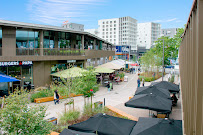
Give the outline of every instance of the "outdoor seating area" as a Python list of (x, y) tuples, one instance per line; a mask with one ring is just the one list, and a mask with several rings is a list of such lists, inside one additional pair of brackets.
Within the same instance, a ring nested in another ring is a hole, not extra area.
[(91, 117), (87, 120), (80, 123), (74, 124), (69, 126), (60, 133), (60, 135), (76, 134), (81, 135), (159, 135), (157, 134), (166, 135), (182, 135), (182, 121), (180, 120), (163, 119), (157, 118), (146, 118), (142, 117), (137, 121), (130, 120), (111, 116), (106, 114), (99, 113), (92, 117)]
[[(149, 116), (156, 118), (168, 118), (172, 110), (172, 108), (176, 103), (177, 105), (177, 96), (176, 98), (175, 93), (179, 93), (179, 89), (178, 85), (174, 84), (170, 82), (165, 81), (161, 81), (159, 82), (155, 82), (153, 83), (149, 86), (142, 87), (138, 87), (135, 93), (134, 97), (133, 97), (127, 102), (125, 104), (126, 107), (131, 107), (135, 108), (148, 109), (149, 111)], [(154, 114), (155, 113), (150, 113), (150, 111), (155, 111), (158, 113)], [(172, 92), (173, 96), (171, 97), (170, 95)]]

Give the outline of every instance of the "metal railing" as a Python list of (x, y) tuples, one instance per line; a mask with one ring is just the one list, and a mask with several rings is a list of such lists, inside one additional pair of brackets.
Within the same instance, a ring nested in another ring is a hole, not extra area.
[(61, 48), (45, 48), (41, 49), (37, 48), (30, 49), (32, 48), (19, 48), (17, 49), (16, 50), (16, 55), (19, 56), (41, 56), (39, 55), (43, 56), (41, 55), (46, 56), (67, 56), (80, 55), (84, 55), (85, 51), (83, 50), (77, 49)]
[(38, 48), (32, 48), (34, 49), (28, 48), (17, 48), (16, 50), (16, 54), (17, 56), (21, 55), (19, 56), (23, 55), (22, 56), (28, 55), (31, 56), (29, 55), (33, 56), (31, 55), (39, 56), (40, 54), (40, 49)]

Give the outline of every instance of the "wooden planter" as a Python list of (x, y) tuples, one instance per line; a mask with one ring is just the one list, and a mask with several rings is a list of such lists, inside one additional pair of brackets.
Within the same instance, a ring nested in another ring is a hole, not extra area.
[(124, 80), (124, 78), (121, 78), (120, 81), (123, 82)]
[[(42, 98), (38, 98), (33, 101), (36, 103), (41, 103), (45, 102), (54, 101), (54, 97), (46, 97)], [(84, 94), (80, 94), (76, 95), (72, 93), (71, 92), (70, 97), (74, 97), (81, 96)], [(60, 99), (64, 99), (68, 97), (66, 96), (60, 96), (59, 100)]]

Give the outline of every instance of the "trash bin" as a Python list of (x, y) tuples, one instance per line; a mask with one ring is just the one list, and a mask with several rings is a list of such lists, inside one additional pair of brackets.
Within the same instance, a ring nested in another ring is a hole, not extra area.
[(94, 103), (94, 108), (101, 107), (103, 106), (103, 102), (99, 101)]
[(124, 82), (128, 82), (128, 76), (124, 76)]

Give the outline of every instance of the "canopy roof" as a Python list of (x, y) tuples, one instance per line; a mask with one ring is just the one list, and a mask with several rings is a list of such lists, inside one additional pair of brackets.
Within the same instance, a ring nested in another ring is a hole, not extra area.
[(164, 98), (163, 98), (152, 93), (148, 94), (144, 94), (136, 95), (127, 102), (126, 101), (125, 106), (129, 107), (140, 108), (152, 110), (159, 112), (168, 113), (172, 112), (171, 111), (172, 105), (172, 101), (170, 99)]
[(112, 73), (116, 70), (114, 70), (107, 68), (103, 67), (99, 67), (97, 68), (96, 68), (94, 72), (99, 73)]
[(125, 119), (111, 116), (109, 115), (99, 113), (92, 117), (91, 117), (87, 120), (80, 123), (75, 124), (68, 127), (70, 129), (84, 132), (88, 132), (95, 133), (97, 132), (98, 135), (129, 135), (131, 132), (133, 128), (137, 122), (135, 121)]
[(10, 82), (21, 81), (17, 79), (16, 78), (12, 77), (6, 75), (0, 74), (0, 82)]
[(113, 69), (118, 70), (122, 68), (123, 68), (123, 67), (117, 64), (110, 62), (103, 64), (96, 67), (94, 68), (104, 67), (109, 69)]
[(140, 117), (137, 123), (134, 127), (130, 135), (181, 135), (183, 134), (182, 129), (182, 121), (180, 120), (160, 119), (162, 118), (146, 118)]
[(67, 69), (56, 73), (50, 74), (53, 76), (64, 78), (75, 77), (83, 76), (82, 75), (83, 72), (87, 71), (87, 70), (80, 68), (76, 67), (72, 67), (74, 68)]

